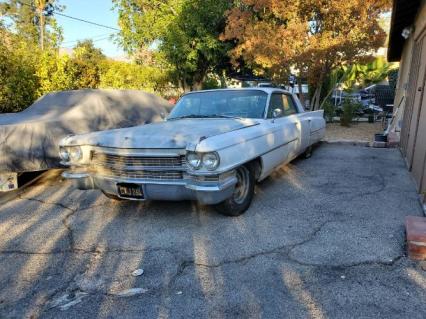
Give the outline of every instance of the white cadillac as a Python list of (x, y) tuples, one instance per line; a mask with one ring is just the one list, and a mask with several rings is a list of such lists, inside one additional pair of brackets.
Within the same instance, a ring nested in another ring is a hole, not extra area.
[(205, 204), (214, 205), (217, 210), (225, 215), (238, 216), (247, 210), (253, 198), (255, 182), (266, 178), (276, 167), (289, 162), (301, 154), (310, 154), (312, 145), (320, 140), (325, 134), (325, 122), (323, 118), (323, 111), (305, 112), (297, 97), (284, 90), (272, 88), (251, 88), (247, 89), (227, 89), (191, 92), (182, 97), (164, 122), (134, 127), (70, 136), (63, 139), (60, 144), (60, 154), (63, 164), (70, 168), (62, 174), (65, 178), (73, 179), (79, 189), (99, 189), (107, 196), (114, 199), (141, 200), (197, 200)]

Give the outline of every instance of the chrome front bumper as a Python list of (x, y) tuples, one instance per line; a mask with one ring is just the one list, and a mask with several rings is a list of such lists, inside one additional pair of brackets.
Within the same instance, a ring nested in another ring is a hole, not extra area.
[(77, 188), (82, 190), (95, 189), (99, 189), (109, 194), (128, 200), (130, 198), (120, 196), (118, 192), (117, 183), (128, 183), (141, 185), (144, 193), (144, 200), (168, 200), (172, 201), (185, 200), (195, 200), (208, 205), (220, 203), (231, 196), (234, 190), (237, 179), (234, 175), (228, 176), (222, 180), (215, 182), (202, 182), (191, 179), (173, 180), (163, 180), (159, 181), (133, 178), (128, 178), (92, 175), (90, 173), (82, 172), (66, 171), (61, 174), (64, 178), (72, 180)]

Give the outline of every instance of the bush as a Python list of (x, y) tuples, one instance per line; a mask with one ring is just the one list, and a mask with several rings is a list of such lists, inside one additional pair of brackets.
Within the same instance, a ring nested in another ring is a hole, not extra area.
[(38, 96), (41, 96), (50, 92), (66, 90), (71, 90), (77, 88), (76, 82), (76, 68), (70, 56), (66, 55), (61, 55), (54, 50), (47, 50), (44, 52), (40, 53), (37, 63), (37, 68), (36, 73), (39, 82), (39, 86), (37, 90)]
[(398, 67), (397, 69), (390, 70), (388, 73), (388, 77), (389, 85), (394, 95), (395, 95), (395, 93), (398, 77), (399, 71)]
[(341, 126), (345, 126), (348, 127), (351, 125), (352, 121), (356, 114), (356, 111), (362, 106), (359, 102), (355, 102), (349, 99), (345, 99), (342, 106), (342, 113), (340, 117), (340, 122)]
[(327, 100), (324, 104), (323, 108), (324, 110), (324, 117), (326, 121), (326, 122), (331, 123), (333, 122), (333, 118), (336, 114), (336, 110), (335, 107), (331, 101)]
[(20, 111), (30, 105), (37, 97), (36, 91), (38, 86), (38, 80), (35, 74), (36, 69), (34, 63), (34, 57), (26, 52), (30, 51), (26, 46), (19, 43), (12, 38), (8, 43), (4, 39), (0, 39), (0, 113), (7, 112), (15, 112)]
[(160, 90), (162, 86), (167, 86), (167, 80), (166, 73), (158, 68), (149, 66), (145, 66), (134, 63), (125, 62), (119, 61), (105, 60), (102, 64), (100, 78), (100, 83), (99, 87), (103, 88), (134, 89), (152, 92)]
[[(0, 20), (0, 113), (9, 112), (19, 112), (31, 105), (37, 98), (51, 92), (56, 91), (92, 88), (134, 89), (160, 93), (170, 89), (169, 73), (157, 66), (146, 66), (134, 63), (122, 61), (114, 61), (104, 56), (101, 50), (95, 47), (91, 41), (84, 41), (77, 44), (72, 55), (60, 54), (58, 49), (53, 47), (46, 47), (43, 52), (36, 43), (29, 42), (19, 35), (6, 31), (2, 26)], [(177, 95), (174, 91), (172, 95)]]
[(221, 86), (219, 79), (215, 76), (211, 74), (209, 74), (203, 82), (202, 84), (202, 88), (203, 90), (216, 89), (220, 88)]

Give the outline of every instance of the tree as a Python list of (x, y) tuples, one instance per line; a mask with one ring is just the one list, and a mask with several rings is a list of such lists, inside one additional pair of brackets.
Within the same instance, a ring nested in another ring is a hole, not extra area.
[(37, 96), (36, 90), (38, 86), (38, 80), (35, 74), (35, 56), (27, 53), (33, 52), (34, 46), (23, 41), (16, 35), (6, 30), (0, 23), (0, 112), (16, 112), (31, 104)]
[(281, 81), (287, 78), (291, 66), (299, 70), (300, 76), (306, 77), (311, 87), (315, 88), (311, 103), (314, 109), (319, 108), (323, 83), (330, 71), (343, 65), (366, 61), (372, 53), (378, 49), (384, 42), (386, 35), (385, 31), (380, 27), (379, 19), (381, 14), (390, 8), (390, 0), (338, 0), (334, 1), (312, 0), (239, 0), (240, 5), (227, 12), (227, 26), (221, 39), (236, 41), (236, 46), (230, 53), (235, 61), (240, 57), (259, 72), (266, 72), (271, 78)]
[(61, 55), (55, 50), (45, 50), (39, 54), (36, 65), (36, 71), (35, 73), (38, 79), (37, 96), (41, 96), (50, 92), (75, 89), (78, 89), (78, 83), (82, 80), (77, 78), (78, 74), (76, 66), (71, 57), (67, 55)]
[(351, 88), (357, 83), (363, 86), (367, 86), (376, 83), (378, 83), (387, 78), (389, 72), (397, 66), (392, 63), (388, 63), (384, 57), (377, 57), (371, 62), (364, 64), (354, 64), (342, 67), (342, 71), (345, 72), (345, 76), (342, 81), (345, 88)]
[(109, 60), (105, 60), (101, 67), (100, 83), (99, 87), (104, 88), (129, 89), (135, 89), (153, 92), (161, 90), (161, 87), (166, 85), (167, 79), (166, 74), (159, 69), (154, 67), (138, 65), (140, 64), (126, 62)]
[(75, 79), (75, 88), (98, 88), (100, 81), (100, 71), (101, 63), (105, 60), (105, 56), (102, 52), (102, 50), (95, 47), (92, 40), (86, 40), (82, 41), (79, 41), (74, 48), (74, 52), (72, 60), (74, 64)]
[(9, 27), (13, 27), (17, 34), (21, 36), (23, 40), (39, 44), (42, 50), (46, 47), (57, 47), (62, 39), (62, 31), (53, 15), (53, 11), (61, 11), (65, 8), (59, 5), (57, 0), (33, 0), (31, 1), (9, 0), (0, 3), (0, 17), (4, 17), (6, 21), (10, 24)]
[(219, 35), (223, 32), (225, 25), (224, 12), (230, 8), (231, 1), (227, 0), (114, 0), (119, 12), (119, 19), (121, 30), (120, 40), (125, 49), (129, 52), (134, 52), (141, 48), (150, 48), (156, 52), (155, 59), (163, 61), (163, 65), (167, 65), (172, 78), (185, 90), (201, 88), (201, 84), (209, 72), (216, 72), (221, 73), (229, 67), (227, 52), (230, 48), (230, 43), (219, 41)]

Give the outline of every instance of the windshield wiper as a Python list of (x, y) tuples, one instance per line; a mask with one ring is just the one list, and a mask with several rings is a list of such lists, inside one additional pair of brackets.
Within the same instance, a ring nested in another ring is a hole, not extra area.
[(216, 114), (212, 114), (214, 115), (209, 115), (209, 117), (216, 118), (223, 118), (238, 119), (242, 117), (237, 116), (228, 115)]
[(188, 114), (190, 115), (186, 115), (170, 118), (167, 120), (175, 120), (179, 119), (194, 118), (202, 118), (211, 117), (209, 116), (204, 115)]
[(217, 114), (203, 115), (190, 114), (188, 115), (181, 116), (177, 117), (167, 119), (169, 120), (173, 120), (191, 118), (228, 118), (232, 119), (239, 118), (241, 117)]

